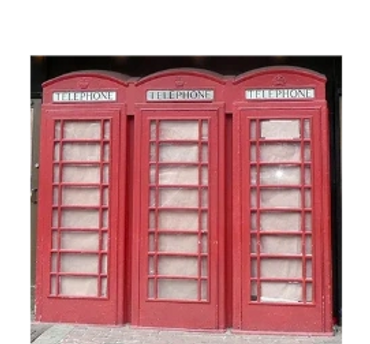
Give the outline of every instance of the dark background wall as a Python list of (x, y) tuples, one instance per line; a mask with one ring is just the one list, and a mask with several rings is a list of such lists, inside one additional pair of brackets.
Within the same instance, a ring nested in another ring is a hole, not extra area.
[(36, 56), (31, 58), (31, 91), (35, 96), (41, 92), (41, 83), (44, 81), (66, 73), (78, 70), (95, 69), (111, 70), (137, 77), (144, 76), (162, 70), (170, 68), (186, 67), (193, 68), (202, 68), (228, 75), (236, 75), (257, 68), (275, 65), (286, 65), (303, 67), (314, 70), (327, 76), (329, 82), (334, 82), (337, 87), (341, 87), (341, 56)]

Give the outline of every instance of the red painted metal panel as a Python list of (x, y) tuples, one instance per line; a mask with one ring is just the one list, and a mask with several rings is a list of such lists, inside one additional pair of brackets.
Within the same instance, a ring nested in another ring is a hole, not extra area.
[[(133, 319), (134, 325), (152, 327), (166, 327), (204, 329), (224, 328), (224, 218), (220, 206), (223, 210), (223, 137), (220, 133), (224, 126), (222, 105), (197, 105), (193, 104), (177, 106), (173, 104), (169, 106), (142, 105), (136, 114), (139, 125), (136, 134), (136, 178), (135, 229), (134, 248), (135, 252), (133, 271), (136, 271), (133, 299), (133, 309), (137, 310)], [(201, 198), (208, 192), (208, 203)], [(183, 133), (171, 133), (171, 129), (178, 131), (183, 129)], [(183, 179), (177, 179), (176, 175), (182, 175)], [(208, 129), (206, 134), (204, 131), (207, 123)], [(171, 153), (168, 148), (175, 149)], [(207, 241), (207, 248), (203, 247)], [(179, 199), (176, 193), (180, 193)]]
[[(40, 164), (40, 174), (41, 178), (39, 200), (38, 255), (38, 272), (36, 320), (48, 322), (72, 322), (110, 324), (117, 323), (122, 309), (117, 310), (117, 301), (121, 294), (117, 284), (117, 279), (122, 277), (119, 272), (117, 258), (117, 243), (121, 240), (118, 230), (118, 206), (119, 188), (125, 186), (119, 184), (119, 169), (121, 118), (124, 113), (124, 108), (68, 107), (58, 107), (54, 105), (44, 105), (42, 112), (43, 131)], [(122, 124), (125, 129), (125, 119)]]

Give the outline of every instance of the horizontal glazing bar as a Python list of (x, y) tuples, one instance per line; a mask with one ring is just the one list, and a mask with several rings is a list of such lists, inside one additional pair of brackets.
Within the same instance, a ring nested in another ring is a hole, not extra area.
[(191, 140), (192, 139), (187, 140), (169, 139), (160, 139), (156, 140), (149, 140), (150, 143), (154, 143), (154, 144), (158, 142), (159, 143), (165, 142), (166, 143), (172, 143), (177, 144), (182, 143), (186, 144), (191, 143), (208, 143), (208, 140), (195, 140), (197, 139)]
[(109, 184), (107, 183), (80, 183), (70, 182), (72, 183), (66, 182), (63, 182), (59, 183), (53, 183), (52, 186), (57, 186), (74, 187), (94, 187), (107, 186), (108, 188)]
[(87, 254), (97, 254), (95, 255), (102, 254), (106, 254), (109, 252), (106, 250), (97, 251), (95, 250), (80, 250), (62, 249), (50, 249), (51, 253), (70, 253)]
[[(298, 161), (280, 162), (264, 162), (261, 161), (257, 162), (250, 162), (250, 165), (253, 166), (258, 165), (256, 164), (263, 166), (299, 166), (297, 165), (301, 166), (302, 162)], [(304, 165), (308, 166), (312, 163), (310, 162), (305, 162)]]
[(79, 276), (86, 277), (107, 277), (109, 276), (105, 273), (91, 273), (73, 272), (50, 272), (50, 275), (55, 276), (74, 276), (81, 277)]
[(208, 162), (158, 162), (152, 161), (148, 163), (150, 164), (148, 165), (155, 166), (157, 165), (162, 166), (170, 166), (168, 167), (175, 166), (185, 166), (183, 167), (190, 166), (208, 166)]
[[(309, 189), (312, 187), (308, 185), (280, 185), (274, 184), (276, 185), (259, 185), (260, 190), (265, 189), (273, 189), (277, 190), (286, 189), (301, 189), (302, 187), (305, 189)], [(257, 188), (257, 185), (250, 185), (250, 187), (252, 190)]]
[(269, 139), (261, 138), (259, 140), (253, 139), (249, 139), (251, 140), (249, 141), (253, 143), (258, 141), (261, 143), (288, 143), (295, 142), (299, 143), (303, 141), (304, 142), (310, 142), (311, 140), (306, 138), (302, 140), (303, 139)]
[(309, 283), (312, 282), (312, 278), (290, 278), (272, 277), (261, 277), (259, 278), (255, 277), (251, 277), (250, 280), (253, 281), (273, 282), (301, 282), (305, 281)]
[(149, 210), (157, 210), (155, 209), (164, 210), (174, 210), (187, 211), (202, 210), (207, 211), (208, 209), (208, 207), (204, 208), (205, 207), (162, 207), (158, 206), (160, 207), (148, 207)]
[(108, 209), (108, 206), (104, 205), (84, 205), (55, 205), (51, 207), (53, 208), (56, 209), (60, 208), (63, 209)]
[(208, 255), (208, 253), (199, 253), (201, 254), (195, 253), (176, 252), (165, 252), (153, 251), (149, 251), (148, 254), (150, 256), (165, 256), (184, 257), (207, 257)]
[(62, 139), (54, 139), (54, 142), (58, 143), (62, 142), (63, 143), (101, 143), (101, 142), (105, 143), (109, 143), (111, 141), (108, 139), (102, 139), (104, 140), (96, 139), (87, 139), (89, 138), (84, 139), (80, 138), (81, 139), (75, 138), (64, 138)]
[[(261, 231), (259, 232), (260, 236), (264, 236), (264, 235), (268, 236), (273, 235), (277, 236), (284, 235), (296, 236), (301, 238), (302, 236), (302, 232), (300, 231)], [(306, 232), (305, 235), (307, 236), (311, 236), (311, 234), (310, 232)], [(254, 236), (255, 235), (257, 231), (255, 229), (253, 232)]]
[(109, 161), (91, 160), (91, 161), (76, 160), (72, 160), (64, 161), (66, 160), (62, 160), (60, 161), (54, 161), (53, 164), (56, 165), (74, 165), (81, 166), (79, 165), (88, 166), (100, 166), (101, 164), (104, 165), (109, 165)]
[(177, 279), (198, 280), (208, 280), (208, 277), (201, 276), (197, 276), (179, 275), (149, 275), (151, 276), (147, 278), (150, 280), (154, 280), (154, 278), (159, 279)]
[(196, 234), (201, 233), (206, 234), (209, 232), (206, 230), (200, 230), (202, 231), (194, 230), (183, 230), (159, 229), (158, 230), (154, 229), (149, 229), (148, 231), (149, 233), (168, 234)]
[(278, 259), (282, 258), (287, 259), (301, 258), (306, 257), (304, 258), (309, 259), (313, 256), (310, 254), (304, 254), (306, 255), (298, 254), (284, 254), (286, 255), (278, 254), (274, 254), (260, 253), (259, 255), (254, 253), (252, 253), (249, 255), (253, 258), (258, 258), (256, 257), (265, 258), (274, 258)]
[(108, 228), (101, 228), (103, 229), (95, 228), (81, 228), (75, 227), (77, 228), (67, 227), (59, 227), (61, 228), (56, 227), (52, 227), (51, 229), (56, 231), (58, 230), (63, 231), (67, 231), (80, 232), (78, 231), (85, 232), (99, 232), (99, 231), (104, 233), (108, 232)]
[(208, 185), (196, 185), (198, 184), (192, 185), (174, 184), (159, 184), (161, 185), (154, 184), (150, 184), (149, 187), (153, 189), (156, 189), (157, 187), (160, 189), (170, 188), (171, 189), (189, 189), (198, 190), (199, 188), (202, 189), (207, 189), (208, 187)]
[[(259, 210), (261, 212), (276, 212), (302, 212), (303, 209), (301, 208), (297, 208), (279, 207), (276, 207), (272, 208), (251, 208), (251, 211), (255, 211)], [(309, 208), (304, 208), (304, 211), (310, 212), (313, 209)]]

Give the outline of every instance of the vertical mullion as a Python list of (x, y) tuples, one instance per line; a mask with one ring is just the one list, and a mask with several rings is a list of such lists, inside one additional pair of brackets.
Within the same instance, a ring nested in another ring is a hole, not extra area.
[[(99, 208), (99, 226), (98, 233), (99, 237), (98, 256), (98, 297), (102, 296), (101, 295), (101, 284), (102, 264), (102, 236), (103, 218), (102, 220), (103, 214), (102, 208), (103, 202), (103, 190), (102, 185), (104, 181), (103, 178), (103, 173), (105, 165), (103, 164), (104, 158), (104, 122), (102, 119), (100, 122), (101, 126), (100, 145), (100, 174), (99, 197), (100, 201)], [(108, 274), (108, 267), (107, 272)]]
[(197, 281), (198, 301), (202, 300), (201, 299), (201, 267), (202, 263), (201, 250), (201, 244), (202, 214), (202, 210), (201, 212), (202, 204), (202, 200), (201, 195), (202, 191), (201, 186), (201, 172), (202, 164), (201, 166), (202, 158), (202, 121), (198, 119), (198, 277)]
[(303, 303), (306, 303), (306, 251), (305, 242), (306, 238), (305, 233), (305, 188), (304, 189), (305, 181), (305, 152), (304, 129), (304, 118), (301, 118), (300, 121), (301, 143), (300, 141), (301, 147), (301, 189), (301, 239), (302, 261), (302, 299)]
[(261, 123), (259, 119), (256, 119), (256, 123), (255, 127), (256, 133), (255, 132), (256, 140), (256, 210), (256, 214), (257, 246), (257, 272), (256, 270), (257, 276), (257, 302), (261, 302), (261, 283), (260, 279), (261, 273), (260, 269), (261, 267), (260, 256), (261, 252), (260, 231), (260, 174), (260, 127)]
[[(61, 259), (60, 255), (61, 245), (61, 220), (62, 188), (61, 184), (62, 182), (62, 171), (63, 163), (62, 165), (63, 155), (63, 144), (62, 142), (64, 130), (64, 120), (61, 120), (60, 123), (59, 146), (59, 152), (58, 167), (59, 165), (58, 173), (59, 171), (58, 186), (58, 223), (57, 236), (58, 240), (57, 249), (57, 264), (56, 279), (57, 283), (56, 288), (56, 295), (60, 295), (60, 277), (59, 273), (61, 269)], [(55, 130), (55, 124), (54, 126), (54, 132)]]
[[(158, 231), (159, 221), (158, 216), (159, 218), (159, 213), (158, 209), (159, 205), (159, 153), (160, 155), (159, 148), (159, 129), (160, 121), (157, 119), (155, 122), (156, 125), (155, 130), (156, 159), (155, 162), (155, 225), (154, 246), (155, 244), (154, 251), (154, 271), (155, 269), (154, 276), (154, 298), (157, 299), (158, 297), (158, 277), (157, 279), (158, 273), (158, 246), (159, 236)], [(150, 127), (150, 121), (149, 124)]]

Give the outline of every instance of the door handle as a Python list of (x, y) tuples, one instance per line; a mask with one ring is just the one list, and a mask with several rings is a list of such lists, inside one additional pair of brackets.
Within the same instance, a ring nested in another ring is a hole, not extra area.
[(32, 190), (31, 188), (31, 203), (36, 204), (37, 204), (37, 193), (38, 189), (37, 188), (33, 188)]

